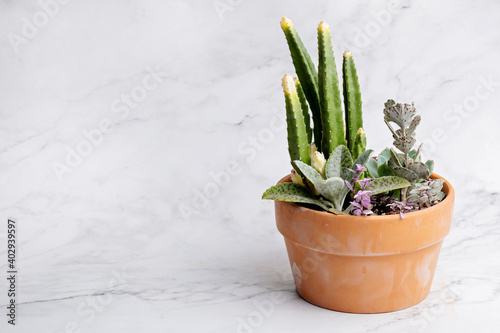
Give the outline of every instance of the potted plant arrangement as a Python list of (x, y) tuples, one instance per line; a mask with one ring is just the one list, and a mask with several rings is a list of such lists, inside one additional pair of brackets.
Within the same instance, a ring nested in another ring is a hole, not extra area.
[[(314, 304), (332, 310), (357, 313), (376, 313), (393, 311), (409, 307), (422, 301), (429, 293), (443, 239), (449, 232), (453, 213), (454, 191), (450, 183), (433, 172), (434, 161), (421, 162), (421, 144), (416, 150), (416, 129), (421, 120), (413, 104), (401, 104), (388, 99), (383, 108), (384, 120), (394, 140), (393, 145), (372, 158), (373, 150), (366, 149), (366, 137), (363, 127), (361, 94), (355, 65), (351, 52), (343, 53), (342, 88), (339, 82), (328, 24), (323, 20), (318, 27), (318, 45), (319, 61), (317, 70), (290, 20), (283, 17), (281, 27), (285, 34), (298, 79), (285, 74), (282, 83), (285, 98), (289, 152), (293, 168), (290, 174), (263, 193), (263, 199), (275, 200), (276, 225), (284, 238), (297, 291), (301, 297)], [(344, 92), (342, 103), (340, 88)]]

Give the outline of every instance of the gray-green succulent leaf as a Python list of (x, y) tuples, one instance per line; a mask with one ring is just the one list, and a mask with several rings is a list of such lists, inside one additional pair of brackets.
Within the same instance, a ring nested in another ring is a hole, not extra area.
[(312, 183), (319, 179), (322, 180), (324, 179), (318, 171), (309, 165), (299, 160), (296, 160), (292, 163), (296, 171)]
[(297, 203), (303, 203), (315, 205), (327, 211), (335, 207), (330, 202), (316, 198), (307, 188), (301, 185), (287, 182), (288, 183), (281, 183), (273, 186), (264, 192), (262, 199), (282, 201), (292, 202)]
[(353, 164), (351, 153), (347, 147), (343, 145), (340, 145), (334, 149), (329, 158), (327, 162), (325, 170), (326, 178), (336, 177), (340, 177), (345, 179), (347, 168), (350, 168)]
[(374, 195), (382, 193), (407, 187), (411, 185), (409, 181), (401, 177), (391, 176), (384, 176), (386, 177), (381, 177), (370, 180), (370, 185), (366, 186), (366, 190), (373, 192), (369, 195)]
[(325, 180), (317, 180), (313, 183), (315, 188), (321, 195), (332, 203), (334, 208), (341, 212), (345, 197), (348, 192), (344, 191), (347, 187), (344, 180), (340, 177), (331, 177)]

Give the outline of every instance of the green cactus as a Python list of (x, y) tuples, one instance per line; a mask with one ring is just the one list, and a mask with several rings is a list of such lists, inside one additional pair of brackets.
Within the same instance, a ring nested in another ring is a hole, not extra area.
[(363, 128), (359, 128), (359, 129), (356, 134), (354, 141), (354, 145), (352, 149), (351, 150), (352, 153), (354, 158), (356, 158), (362, 154), (365, 150), (366, 152), (366, 136), (364, 131)]
[(290, 75), (286, 74), (283, 78), (282, 83), (285, 98), (286, 106), (287, 122), (288, 136), (289, 152), (291, 160), (300, 160), (308, 164), (310, 163), (309, 146), (308, 136), (304, 118), (303, 110), (299, 98), (294, 81)]
[[(343, 85), (346, 126), (344, 126), (344, 118), (339, 86), (339, 82), (332, 45), (330, 29), (327, 23), (323, 20), (318, 27), (318, 44), (319, 58), (318, 71), (314, 66), (310, 56), (303, 44), (290, 19), (284, 17), (281, 21), (281, 27), (285, 35), (298, 79), (294, 79), (298, 96), (302, 108), (308, 140), (315, 143), (321, 153), (327, 158), (338, 145), (346, 145), (355, 159), (366, 149), (366, 136), (362, 128), (362, 121), (361, 98), (357, 73), (351, 53), (347, 51), (344, 53), (343, 70)], [(310, 120), (309, 107), (312, 115), (313, 128)]]
[(321, 145), (322, 132), (321, 121), (321, 115), (319, 102), (318, 79), (318, 75), (314, 64), (309, 54), (295, 29), (291, 20), (285, 17), (281, 21), (281, 27), (285, 35), (295, 69), (298, 78), (303, 88), (304, 94), (307, 99), (312, 114), (314, 125), (314, 141), (319, 148)]
[[(362, 107), (361, 94), (355, 64), (351, 52), (347, 51), (343, 55), (343, 90), (345, 110), (346, 136), (348, 148), (353, 152), (355, 151), (356, 143), (356, 139), (359, 130), (363, 128)], [(366, 136), (364, 139), (364, 147), (366, 147)]]
[(312, 142), (312, 131), (310, 121), (309, 109), (307, 104), (305, 95), (302, 87), (299, 80), (296, 78), (294, 78), (294, 81), (297, 92), (302, 109), (306, 130), (307, 132), (308, 142)]
[(330, 31), (328, 24), (323, 20), (318, 27), (318, 48), (319, 52), (318, 81), (319, 95), (322, 125), (322, 151), (327, 159), (332, 151), (340, 145), (346, 145), (344, 130), (343, 114), (342, 109), (338, 77), (333, 50)]

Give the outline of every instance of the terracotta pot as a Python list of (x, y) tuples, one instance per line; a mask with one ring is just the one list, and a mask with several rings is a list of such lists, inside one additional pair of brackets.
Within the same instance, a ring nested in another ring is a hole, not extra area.
[[(449, 232), (452, 219), (454, 199), (454, 191), (450, 183), (445, 180), (443, 188), (447, 198), (433, 207), (406, 214), (404, 220), (397, 215), (365, 217), (336, 215), (326, 212), (309, 209), (292, 203), (276, 201), (275, 206), (277, 226), (284, 238), (297, 291), (302, 298), (321, 307), (338, 311), (357, 313), (377, 313), (394, 311), (410, 307), (422, 301), (429, 293), (443, 239)], [(279, 183), (290, 181), (290, 176), (286, 176)], [(445, 179), (433, 173), (432, 178)]]

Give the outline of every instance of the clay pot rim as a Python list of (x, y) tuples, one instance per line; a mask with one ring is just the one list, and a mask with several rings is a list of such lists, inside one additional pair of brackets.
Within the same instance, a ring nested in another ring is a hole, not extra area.
[[(367, 222), (372, 223), (378, 220), (382, 222), (387, 222), (391, 220), (402, 220), (399, 214), (382, 215), (372, 216), (339, 215), (324, 211), (307, 208), (291, 202), (282, 201), (279, 203), (293, 206), (290, 208), (296, 211), (307, 211), (311, 214), (318, 215), (316, 216), (333, 217), (341, 221), (350, 220), (350, 223), (363, 223)], [(435, 173), (433, 173), (429, 178), (436, 179), (440, 179), (444, 180), (443, 191), (446, 195), (444, 199), (436, 205), (425, 209), (407, 213), (405, 213), (405, 218), (408, 216), (417, 217), (420, 215), (426, 215), (434, 211), (439, 209), (441, 205), (450, 201), (454, 200), (455, 192), (450, 182), (443, 177)], [(278, 183), (291, 182), (291, 176), (287, 175), (281, 179)]]

